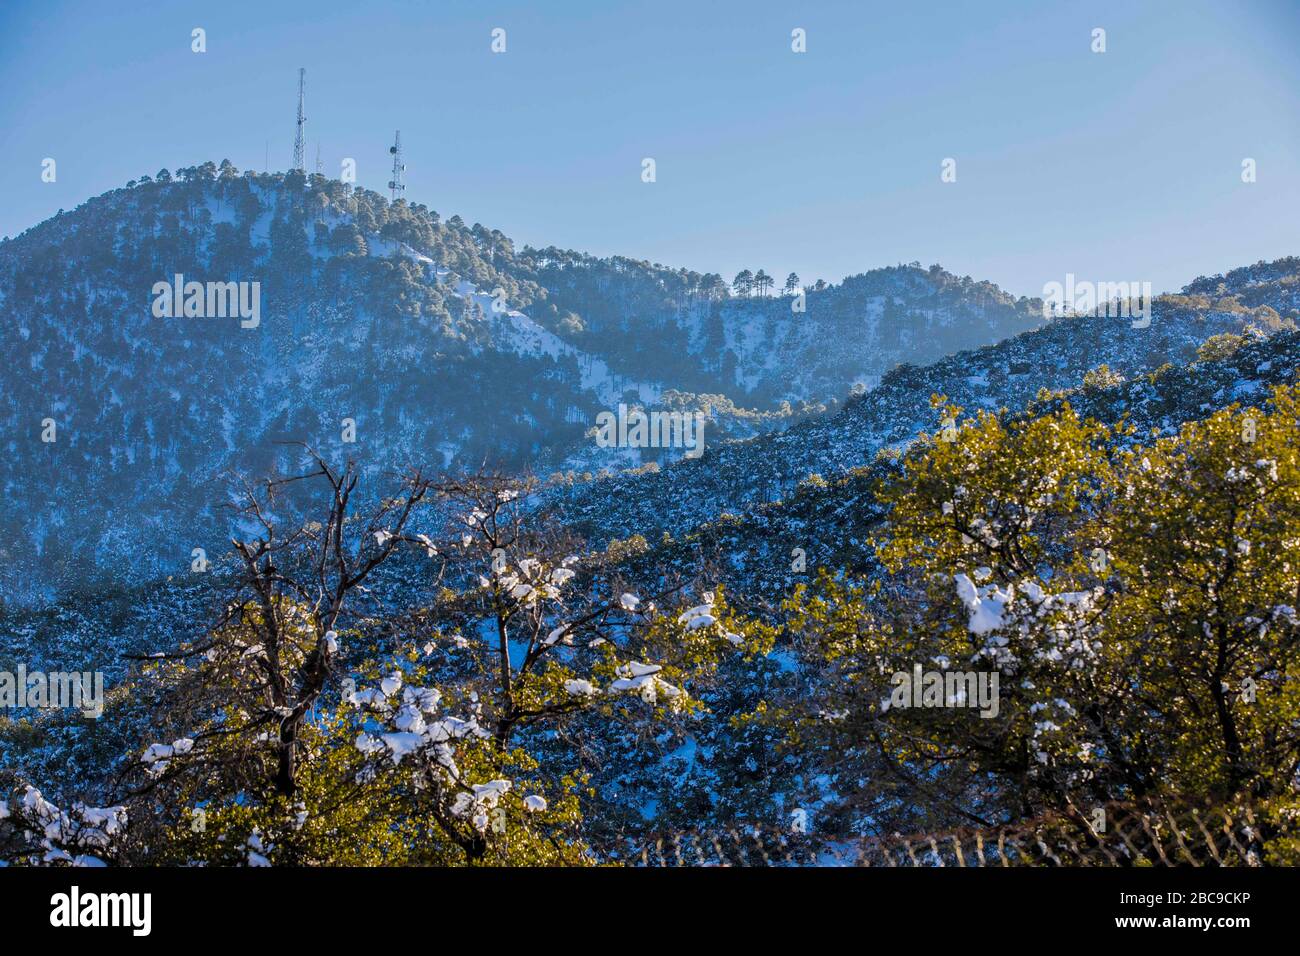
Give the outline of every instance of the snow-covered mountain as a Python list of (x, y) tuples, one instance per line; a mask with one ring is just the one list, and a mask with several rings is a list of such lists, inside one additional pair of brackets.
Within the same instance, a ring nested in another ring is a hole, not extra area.
[[(589, 434), (599, 414), (621, 403), (706, 411), (709, 443), (761, 434), (836, 407), (854, 385), (872, 385), (894, 365), (932, 360), (953, 349), (991, 343), (1038, 323), (1038, 305), (932, 267), (899, 266), (781, 296), (732, 296), (720, 277), (623, 258), (600, 259), (556, 249), (517, 251), (502, 233), (316, 176), (239, 174), (230, 164), (206, 164), (130, 183), (0, 244), (0, 302), (8, 313), (0, 405), (5, 451), (0, 478), (7, 500), (0, 571), (15, 593), (130, 573), (143, 577), (188, 565), (194, 548), (220, 549), (228, 534), (222, 510), (234, 477), (293, 471), (302, 441), (332, 458), (355, 457), (373, 474), (417, 462), (429, 468), (594, 472), (680, 456), (681, 452), (597, 447)], [(159, 309), (156, 285), (180, 276), (179, 305), (187, 283), (244, 283), (257, 316), (203, 317)]]
[[(936, 423), (929, 396), (940, 393), (968, 409), (1006, 407), (1014, 414), (1037, 415), (1067, 399), (1082, 415), (1111, 423), (1127, 417), (1140, 436), (1175, 433), (1179, 426), (1233, 402), (1261, 405), (1273, 385), (1295, 382), (1300, 363), (1300, 333), (1271, 307), (1239, 305), (1247, 294), (1278, 302), (1294, 281), (1285, 278), (1243, 283), (1236, 293), (1206, 300), (1197, 293), (1161, 298), (1150, 328), (1136, 330), (1114, 319), (1073, 319), (929, 366), (900, 370), (876, 390), (837, 413), (775, 435), (712, 449), (699, 461), (571, 485), (556, 482), (549, 495), (564, 515), (598, 541), (646, 539), (639, 547), (620, 547), (621, 575), (629, 587), (651, 589), (666, 575), (701, 576), (757, 609), (772, 608), (823, 567), (871, 578), (880, 571), (866, 542), (886, 518), (875, 494), (878, 481), (896, 470), (895, 448)], [(813, 806), (826, 786), (810, 751), (789, 752), (772, 734), (729, 723), (763, 702), (816, 698), (817, 688), (794, 648), (779, 647), (768, 655), (728, 663), (718, 687), (706, 699), (712, 718), (652, 742), (658, 759), (605, 759), (586, 769), (604, 796), (602, 814), (589, 821), (596, 835), (677, 826), (730, 826), (735, 819), (771, 819), (789, 805)], [(69, 597), (44, 609), (0, 608), (0, 653), (50, 668), (67, 659), (106, 661), (110, 685), (121, 681), (129, 663), (120, 654), (149, 655), (203, 635), (223, 592), (214, 575), (178, 575), (168, 581)], [(81, 778), (98, 779), (109, 771), (76, 720), (49, 725), (37, 742), (0, 743), (0, 764), (33, 776), (65, 764)], [(374, 599), (395, 614), (430, 600), (436, 584), (421, 553), (388, 564), (373, 585)], [(155, 701), (128, 696), (110, 726), (125, 740), (148, 722)], [(770, 476), (765, 502), (754, 479)]]
[[(803, 296), (732, 298), (714, 277), (628, 260), (514, 248), (501, 234), (317, 178), (246, 176), (213, 166), (118, 190), (0, 245), (0, 299), (10, 316), (0, 415), (7, 444), (0, 475), (8, 502), (0, 559), (9, 595), (39, 595), (61, 569), (70, 588), (47, 607), (0, 606), (0, 657), (52, 669), (67, 659), (103, 662), (110, 687), (129, 679), (129, 654), (149, 657), (205, 634), (225, 597), (223, 575), (182, 574), (195, 547), (222, 554), (232, 476), (294, 471), (302, 441), (331, 458), (361, 460), (367, 481), (414, 463), (451, 470), (491, 466), (553, 473), (542, 495), (557, 516), (598, 550), (627, 588), (649, 594), (667, 579), (710, 582), (763, 618), (822, 567), (880, 580), (868, 538), (883, 526), (877, 482), (897, 471), (898, 451), (937, 425), (936, 395), (958, 406), (1032, 416), (1067, 400), (1085, 416), (1164, 435), (1231, 402), (1262, 403), (1271, 385), (1294, 382), (1300, 363), (1300, 259), (1283, 259), (1196, 280), (1179, 293), (1156, 298), (1150, 324), (1136, 329), (1128, 318), (1072, 317), (1041, 323), (1038, 303), (1010, 299), (992, 287), (913, 266), (882, 269)], [(615, 736), (581, 759), (549, 754), (561, 772), (586, 772), (600, 798), (587, 823), (592, 840), (610, 845), (649, 829), (781, 819), (790, 806), (818, 807), (846, 781), (829, 780), (815, 750), (786, 748), (783, 736), (741, 719), (761, 704), (823, 699), (824, 680), (788, 641), (761, 656), (729, 659), (703, 697), (709, 716), (642, 741)], [(73, 720), (0, 739), (0, 767), (37, 778), (56, 766), (72, 780), (109, 780), (113, 750), (138, 749), (159, 705), (149, 693), (121, 693), (95, 736)], [(619, 403), (710, 410), (706, 451), (697, 459), (649, 461), (632, 449), (601, 449), (588, 434), (597, 413)], [(259, 320), (155, 316), (154, 285), (179, 274), (195, 281), (259, 282)], [(440, 585), (422, 552), (396, 557), (368, 582), (368, 610), (397, 617), (430, 603)], [(530, 743), (544, 754), (554, 741), (541, 733)]]
[[(1196, 361), (1200, 345), (1215, 335), (1240, 335), (1249, 340), (1265, 339), (1279, 331), (1294, 330), (1300, 314), (1294, 297), (1300, 260), (1283, 260), (1275, 277), (1222, 289), (1214, 297), (1190, 290), (1210, 283), (1217, 289), (1222, 280), (1200, 280), (1181, 294), (1158, 297), (1150, 326), (1135, 328), (1130, 318), (1085, 316), (1065, 318), (983, 348), (959, 352), (925, 367), (905, 365), (888, 372), (879, 386), (839, 410), (748, 441), (722, 444), (697, 461), (685, 461), (655, 472), (622, 473), (556, 490), (570, 519), (597, 542), (639, 533), (651, 540), (683, 534), (725, 513), (750, 516), (763, 506), (791, 495), (810, 478), (832, 480), (870, 465), (879, 454), (903, 447), (924, 430), (934, 434), (940, 422), (930, 400), (938, 394), (967, 410), (1025, 410), (1046, 393), (1116, 385)], [(1205, 395), (1173, 423), (1188, 419), (1207, 400), (1216, 408), (1231, 400), (1233, 393)], [(1285, 376), (1292, 364), (1289, 352), (1272, 371)]]

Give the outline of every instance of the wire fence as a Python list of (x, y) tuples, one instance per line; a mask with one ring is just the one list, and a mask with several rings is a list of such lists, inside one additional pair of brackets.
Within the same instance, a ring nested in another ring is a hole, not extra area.
[(1110, 804), (1092, 810), (1053, 814), (1010, 826), (985, 829), (966, 828), (931, 834), (879, 836), (806, 834), (768, 826), (741, 826), (711, 830), (684, 830), (652, 834), (629, 853), (619, 854), (619, 861), (634, 866), (883, 866), (887, 867), (1134, 866), (1260, 866), (1264, 860), (1261, 824), (1249, 803), (1213, 807), (1146, 801)]

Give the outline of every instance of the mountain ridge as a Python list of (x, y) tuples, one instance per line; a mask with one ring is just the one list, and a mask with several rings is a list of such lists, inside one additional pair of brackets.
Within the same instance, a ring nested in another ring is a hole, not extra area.
[[(731, 297), (720, 278), (618, 257), (602, 259), (556, 250), (517, 250), (501, 232), (317, 176), (241, 173), (225, 162), (167, 171), (102, 195), (0, 244), (0, 303), (11, 313), (0, 425), (7, 453), (0, 483), (15, 505), (5, 522), (8, 540), (28, 542), (27, 554), (7, 553), (6, 583), (19, 590), (25, 561), (50, 577), (90, 576), (115, 567), (156, 574), (223, 539), (219, 510), (233, 476), (292, 471), (288, 442), (305, 441), (331, 455), (364, 458), (371, 473), (419, 458), (448, 469), (481, 467), (600, 470), (667, 460), (673, 451), (598, 450), (586, 433), (616, 401), (706, 411), (710, 442), (749, 437), (836, 406), (855, 380), (883, 374), (888, 363), (925, 357), (935, 322), (989, 341), (1037, 320), (1032, 303), (932, 268), (892, 267), (806, 291), (807, 313), (794, 322), (793, 298)], [(157, 319), (150, 315), (150, 289), (177, 274), (194, 280), (259, 282), (262, 322), (247, 330), (231, 319)], [(881, 330), (887, 292), (899, 339), (883, 352), (858, 347)], [(746, 357), (768, 347), (767, 330), (781, 334), (786, 365), (760, 367)], [(131, 521), (93, 517), (92, 499), (137, 516)], [(858, 324), (866, 340), (824, 331)], [(826, 338), (841, 340), (838, 353), (820, 344)], [(890, 290), (913, 297), (905, 307)]]

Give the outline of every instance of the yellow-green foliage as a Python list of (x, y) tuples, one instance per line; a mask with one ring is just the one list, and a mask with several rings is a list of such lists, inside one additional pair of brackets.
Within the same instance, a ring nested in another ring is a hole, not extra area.
[(1229, 357), (1245, 344), (1247, 340), (1244, 336), (1232, 333), (1220, 333), (1207, 339), (1197, 348), (1197, 360), (1203, 362), (1218, 361)]
[[(956, 424), (920, 441), (901, 472), (877, 490), (889, 513), (875, 544), (889, 577), (868, 585), (824, 577), (789, 601), (790, 629), (808, 642), (834, 679), (822, 710), (849, 713), (838, 725), (841, 745), (869, 749), (871, 760), (910, 779), (921, 798), (974, 813), (1023, 813), (1030, 807), (1161, 793), (1216, 799), (1247, 791), (1257, 796), (1291, 793), (1300, 752), (1300, 619), (1300, 441), (1296, 390), (1279, 387), (1266, 408), (1228, 408), (1145, 446), (1136, 445), (1131, 428), (1084, 421), (1067, 405), (1038, 419), (1018, 420), (983, 413), (957, 424), (958, 411), (937, 400), (941, 418)], [(1000, 713), (990, 720), (966, 708), (887, 710), (891, 676), (918, 663), (930, 669), (999, 671)], [(1001, 613), (1001, 627), (975, 628), (975, 611), (958, 592), (958, 575), (977, 588), (983, 611)]]
[[(246, 865), (255, 849), (273, 865), (573, 865), (591, 862), (579, 832), (579, 796), (586, 785), (576, 777), (542, 780), (537, 762), (521, 749), (500, 749), (494, 740), (472, 737), (454, 742), (456, 778), (472, 784), (507, 778), (512, 785), (488, 815), (489, 825), (480, 829), (446, 809), (458, 788), (430, 762), (411, 756), (396, 762), (385, 749), (368, 755), (356, 746), (360, 734), (384, 729), (373, 712), (345, 701), (321, 708), (299, 737), (298, 790), (290, 800), (276, 794), (267, 781), (266, 769), (275, 765), (272, 734), (220, 734), (221, 729), (243, 726), (247, 716), (237, 702), (243, 695), (239, 674), (217, 669), (208, 661), (205, 688), (232, 701), (198, 731), (203, 740), (188, 758), (174, 758), (180, 772), (165, 774), (158, 790), (161, 811), (149, 861), (177, 864)], [(400, 670), (407, 685), (426, 686), (431, 677), (414, 650), (386, 662), (372, 660), (363, 666), (354, 683), (363, 684)], [(449, 694), (440, 710), (461, 713), (469, 699)], [(463, 840), (481, 830), (482, 852), (467, 853)], [(524, 799), (535, 794), (547, 802), (544, 811), (525, 808)]]
[[(441, 652), (432, 644), (379, 655), (361, 630), (339, 632), (337, 641), (363, 654), (363, 662), (338, 681), (342, 693), (321, 698), (296, 742), (296, 791), (289, 799), (276, 791), (272, 779), (278, 756), (276, 721), (260, 720), (267, 668), (259, 642), (260, 611), (250, 606), (241, 620), (217, 630), (213, 648), (194, 669), (173, 661), (150, 663), (145, 671), (188, 703), (171, 712), (196, 742), (191, 752), (152, 766), (144, 855), (151, 863), (237, 865), (266, 861), (273, 865), (582, 865), (595, 861), (582, 838), (581, 801), (595, 796), (584, 778), (544, 767), (504, 729), (494, 671), (439, 687), (431, 666)], [(709, 626), (694, 628), (675, 611), (646, 610), (645, 622), (617, 646), (607, 640), (582, 667), (571, 654), (551, 654), (539, 668), (516, 671), (511, 686), (511, 728), (538, 721), (556, 722), (580, 711), (626, 724), (701, 710), (689, 688), (709, 680), (724, 656), (764, 653), (771, 648), (772, 629), (732, 613), (720, 588), (708, 596)], [(469, 720), (477, 731), (451, 738), (442, 750), (421, 737), (415, 751), (398, 755), (381, 743), (404, 688), (438, 690), (440, 697), (427, 720)], [(654, 682), (639, 692), (614, 692), (630, 660), (659, 665)], [(482, 805), (464, 806), (476, 785), (509, 780), (509, 789)], [(292, 638), (304, 609), (286, 603), (278, 609)], [(398, 674), (379, 707), (363, 692)], [(292, 667), (303, 648), (293, 640), (285, 644), (283, 666)], [(568, 692), (569, 681), (588, 681), (599, 691), (590, 696)]]

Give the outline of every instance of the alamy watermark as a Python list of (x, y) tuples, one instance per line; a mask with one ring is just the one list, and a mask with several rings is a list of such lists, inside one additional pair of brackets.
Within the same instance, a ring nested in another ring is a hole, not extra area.
[(146, 892), (117, 893), (84, 891), (74, 884), (67, 893), (56, 893), (50, 897), (51, 912), (49, 919), (50, 925), (57, 928), (98, 927), (129, 927), (135, 937), (149, 936), (151, 929), (151, 894)]
[(102, 672), (55, 672), (29, 671), (20, 663), (16, 672), (0, 671), (0, 708), (78, 709), (87, 718), (102, 717), (104, 705), (104, 676)]
[(884, 709), (933, 708), (965, 708), (978, 709), (982, 718), (995, 718), (999, 712), (999, 671), (923, 671), (921, 664), (915, 664), (911, 672), (900, 671), (893, 674), (891, 680), (894, 688)]
[(706, 416), (704, 412), (663, 411), (657, 410), (647, 413), (637, 407), (629, 411), (626, 404), (619, 403), (617, 412), (601, 411), (596, 418), (596, 444), (602, 448), (683, 448), (685, 458), (696, 459), (704, 454), (704, 424)]
[(1043, 317), (1047, 320), (1068, 316), (1090, 315), (1115, 318), (1120, 317), (1133, 319), (1132, 328), (1139, 329), (1148, 327), (1151, 323), (1153, 294), (1151, 282), (1104, 282), (1078, 281), (1073, 273), (1067, 273), (1065, 283), (1049, 282), (1043, 286)]
[(239, 317), (241, 328), (254, 329), (260, 325), (260, 281), (218, 282), (185, 281), (183, 274), (175, 274), (172, 282), (158, 281), (152, 287), (153, 302), (152, 313), (155, 318), (216, 318)]

